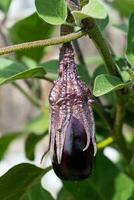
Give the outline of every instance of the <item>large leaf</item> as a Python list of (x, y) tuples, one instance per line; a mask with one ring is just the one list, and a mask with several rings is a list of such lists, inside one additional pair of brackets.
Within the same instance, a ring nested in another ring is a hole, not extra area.
[(21, 132), (15, 132), (17, 133), (12, 133), (4, 135), (0, 137), (0, 161), (2, 159), (4, 155), (7, 150), (9, 145), (13, 140), (17, 138), (17, 136), (21, 134)]
[(46, 0), (35, 0), (35, 4), (36, 6), (37, 12), (42, 19), (48, 23), (55, 25), (63, 24), (65, 22), (67, 15), (67, 7), (65, 3), (65, 0), (48, 0), (50, 1)]
[(54, 200), (50, 194), (51, 193), (49, 193), (44, 189), (42, 188), (41, 184), (36, 184), (38, 185), (33, 186), (31, 190), (27, 192), (27, 193), (22, 200)]
[(134, 12), (133, 12), (130, 17), (129, 22), (129, 28), (127, 42), (127, 47), (126, 54), (128, 62), (134, 67)]
[(27, 138), (26, 139), (25, 146), (25, 150), (26, 156), (28, 159), (33, 161), (35, 158), (35, 149), (37, 144), (48, 132), (47, 130), (45, 133), (40, 135), (38, 134), (33, 133), (29, 134)]
[(112, 1), (112, 3), (113, 7), (117, 9), (120, 13), (123, 17), (124, 16), (129, 17), (130, 13), (134, 10), (134, 1), (132, 0), (116, 0)]
[(14, 62), (11, 60), (6, 59), (2, 58), (0, 58), (0, 85), (20, 79), (25, 79), (34, 77), (39, 76), (43, 76), (45, 73), (44, 69), (40, 67), (39, 69), (39, 67), (37, 68), (29, 69), (25, 66), (19, 63), (15, 62)]
[[(78, 183), (72, 182), (64, 182), (64, 185), (62, 193), (60, 193), (59, 198), (60, 200), (64, 199), (64, 198), (63, 191), (65, 195), (66, 193), (66, 197), (65, 199), (69, 199), (69, 197), (73, 200), (90, 200), (88, 199), (97, 200), (127, 200), (133, 196), (134, 188), (134, 182), (126, 175), (120, 172), (111, 161), (110, 161), (104, 156), (100, 153), (98, 153), (96, 161), (96, 164), (92, 177), (90, 177), (86, 180)], [(71, 196), (69, 194), (70, 192)], [(68, 194), (68, 198), (67, 197)]]
[[(51, 33), (52, 33), (53, 27), (45, 22), (41, 19), (39, 18), (37, 14), (32, 14), (31, 16), (27, 17), (26, 18), (19, 21), (9, 29), (9, 38), (13, 44), (16, 44), (31, 41), (39, 40), (44, 39), (50, 37)], [(29, 57), (37, 61), (39, 61), (42, 57), (44, 54), (44, 48), (35, 48), (37, 49), (32, 49), (24, 51), (18, 52), (17, 54), (18, 58), (25, 56)]]
[(115, 90), (117, 90), (123, 88), (127, 86), (127, 83), (123, 83), (120, 79), (114, 76), (103, 74), (100, 75), (95, 78), (94, 85), (94, 87), (93, 92), (94, 96), (98, 97), (99, 96), (106, 94)]
[[(58, 60), (53, 60), (40, 64), (41, 65), (34, 64), (33, 68), (28, 68), (25, 66), (19, 63), (8, 59), (0, 58), (0, 85), (15, 81), (15, 80), (32, 78), (33, 77), (38, 77), (42, 78), (45, 77), (53, 80), (57, 79), (58, 73)], [(78, 74), (84, 82), (85, 81), (88, 85), (89, 81), (89, 75), (87, 69), (83, 66), (79, 65), (77, 66)]]
[(106, 18), (107, 14), (107, 12), (101, 1), (97, 0), (90, 0), (89, 3), (84, 6), (81, 11), (72, 11), (72, 13), (74, 17), (76, 20), (76, 21), (84, 19), (88, 17), (99, 19), (103, 19)]
[(23, 198), (26, 199), (25, 196), (26, 195), (30, 192), (33, 187), (40, 182), (40, 178), (46, 173), (46, 171), (42, 169), (30, 164), (24, 163), (25, 164), (20, 164), (16, 166), (11, 169), (4, 175), (0, 178), (0, 199), (3, 200), (23, 200)]
[(6, 13), (7, 13), (10, 6), (12, 0), (6, 0), (2, 1), (4, 0), (0, 0), (0, 10), (1, 10)]

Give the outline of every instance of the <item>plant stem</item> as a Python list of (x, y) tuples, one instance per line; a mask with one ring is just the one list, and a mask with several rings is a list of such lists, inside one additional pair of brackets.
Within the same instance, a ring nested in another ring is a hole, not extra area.
[(110, 134), (112, 134), (112, 130), (113, 124), (112, 120), (106, 111), (105, 111), (103, 106), (99, 98), (95, 98), (95, 100), (94, 107), (97, 112), (102, 119), (105, 125), (109, 131)]
[(114, 127), (114, 130), (113, 135), (118, 146), (120, 151), (121, 151), (127, 163), (130, 164), (131, 159), (132, 157), (132, 155), (131, 150), (130, 152), (128, 148), (127, 148), (125, 140), (122, 134), (122, 130), (124, 119), (124, 106), (120, 98), (118, 97), (117, 96), (116, 112)]
[(109, 137), (105, 139), (97, 144), (98, 149), (102, 149), (113, 143), (114, 141), (113, 137)]
[(15, 45), (13, 45), (5, 47), (0, 48), (0, 55), (2, 55), (14, 52), (21, 51), (27, 49), (36, 48), (47, 46), (57, 45), (63, 43), (69, 42), (73, 40), (77, 39), (85, 35), (87, 32), (83, 30), (80, 30), (80, 31), (66, 35), (62, 36), (49, 39), (44, 40), (40, 40), (36, 41), (23, 43)]
[(107, 43), (103, 37), (101, 33), (94, 20), (90, 18), (86, 19), (84, 19), (83, 22), (84, 27), (87, 28), (88, 34), (91, 39), (92, 39), (96, 46), (103, 58), (106, 65), (106, 68), (107, 72), (113, 75), (115, 75), (117, 73), (116, 70), (116, 66), (114, 60), (113, 61), (111, 50), (110, 52), (109, 47)]
[(27, 98), (35, 107), (40, 108), (41, 108), (41, 105), (38, 101), (38, 100), (33, 97), (26, 92), (18, 83), (14, 82), (11, 84), (15, 87)]
[(80, 64), (86, 67), (86, 64), (83, 56), (78, 42), (77, 40), (74, 40), (73, 43), (77, 56)]

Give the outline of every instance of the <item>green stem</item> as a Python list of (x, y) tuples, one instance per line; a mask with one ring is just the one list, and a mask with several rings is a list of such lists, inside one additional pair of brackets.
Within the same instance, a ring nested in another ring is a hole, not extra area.
[(104, 109), (104, 107), (98, 97), (98, 99), (97, 99), (96, 97), (94, 107), (97, 112), (103, 121), (105, 125), (109, 131), (110, 134), (112, 134), (112, 124), (113, 126), (112, 120), (109, 115), (108, 115)]
[(111, 50), (110, 52), (109, 47), (107, 43), (103, 37), (101, 33), (94, 20), (90, 18), (86, 19), (84, 19), (83, 22), (84, 27), (87, 28), (88, 34), (91, 39), (92, 39), (96, 46), (103, 58), (106, 65), (106, 69), (108, 73), (113, 74), (113, 75), (117, 73), (116, 70), (116, 66), (114, 60), (113, 61)]
[(35, 107), (40, 108), (41, 108), (41, 105), (38, 101), (38, 100), (33, 97), (26, 92), (18, 83), (14, 82), (11, 84), (15, 87), (27, 98)]
[(13, 45), (5, 47), (0, 48), (0, 55), (2, 55), (15, 52), (20, 51), (27, 49), (36, 48), (47, 46), (57, 45), (63, 43), (69, 42), (73, 40), (75, 40), (85, 35), (86, 35), (87, 32), (83, 30), (80, 30), (80, 31), (66, 35), (62, 36), (49, 39), (44, 40), (40, 40), (36, 41), (23, 43), (15, 45)]
[(119, 149), (122, 153), (127, 163), (130, 164), (131, 159), (132, 157), (132, 155), (131, 150), (130, 152), (128, 148), (127, 148), (125, 140), (123, 136), (122, 131), (124, 119), (124, 113), (125, 115), (124, 111), (125, 113), (124, 108), (124, 106), (120, 98), (118, 97), (117, 96), (116, 112), (114, 127), (114, 130), (113, 135), (116, 142), (119, 148)]
[(81, 65), (86, 67), (86, 64), (82, 53), (78, 42), (77, 40), (74, 40), (73, 43), (75, 49), (79, 62)]
[(102, 141), (97, 144), (98, 149), (102, 149), (108, 146), (114, 142), (114, 141), (113, 137), (110, 137), (106, 138), (106, 139)]

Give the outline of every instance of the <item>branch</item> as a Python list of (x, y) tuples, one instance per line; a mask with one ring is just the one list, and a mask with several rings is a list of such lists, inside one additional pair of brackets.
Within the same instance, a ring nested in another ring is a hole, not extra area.
[(15, 45), (13, 45), (5, 47), (0, 48), (0, 55), (8, 54), (11, 53), (24, 50), (26, 49), (37, 48), (47, 46), (57, 45), (63, 43), (69, 42), (73, 40), (75, 40), (85, 35), (86, 35), (87, 32), (83, 30), (80, 30), (80, 31), (63, 36), (52, 38), (44, 40), (40, 40), (36, 41), (23, 43)]

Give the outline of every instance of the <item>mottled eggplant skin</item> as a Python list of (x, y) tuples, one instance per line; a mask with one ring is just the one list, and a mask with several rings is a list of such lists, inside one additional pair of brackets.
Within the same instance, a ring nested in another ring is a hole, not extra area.
[[(60, 164), (58, 164), (56, 153), (56, 149), (54, 155), (52, 164), (55, 172), (60, 179), (67, 180), (82, 180), (86, 178), (91, 174), (92, 170), (93, 160), (94, 155), (94, 150), (91, 142), (89, 146), (84, 152), (83, 150), (85, 146), (87, 141), (86, 132), (82, 124), (79, 120), (72, 116), (68, 127), (66, 131), (66, 136), (65, 138), (63, 151), (62, 155), (62, 159)], [(55, 147), (56, 148), (56, 144)]]

